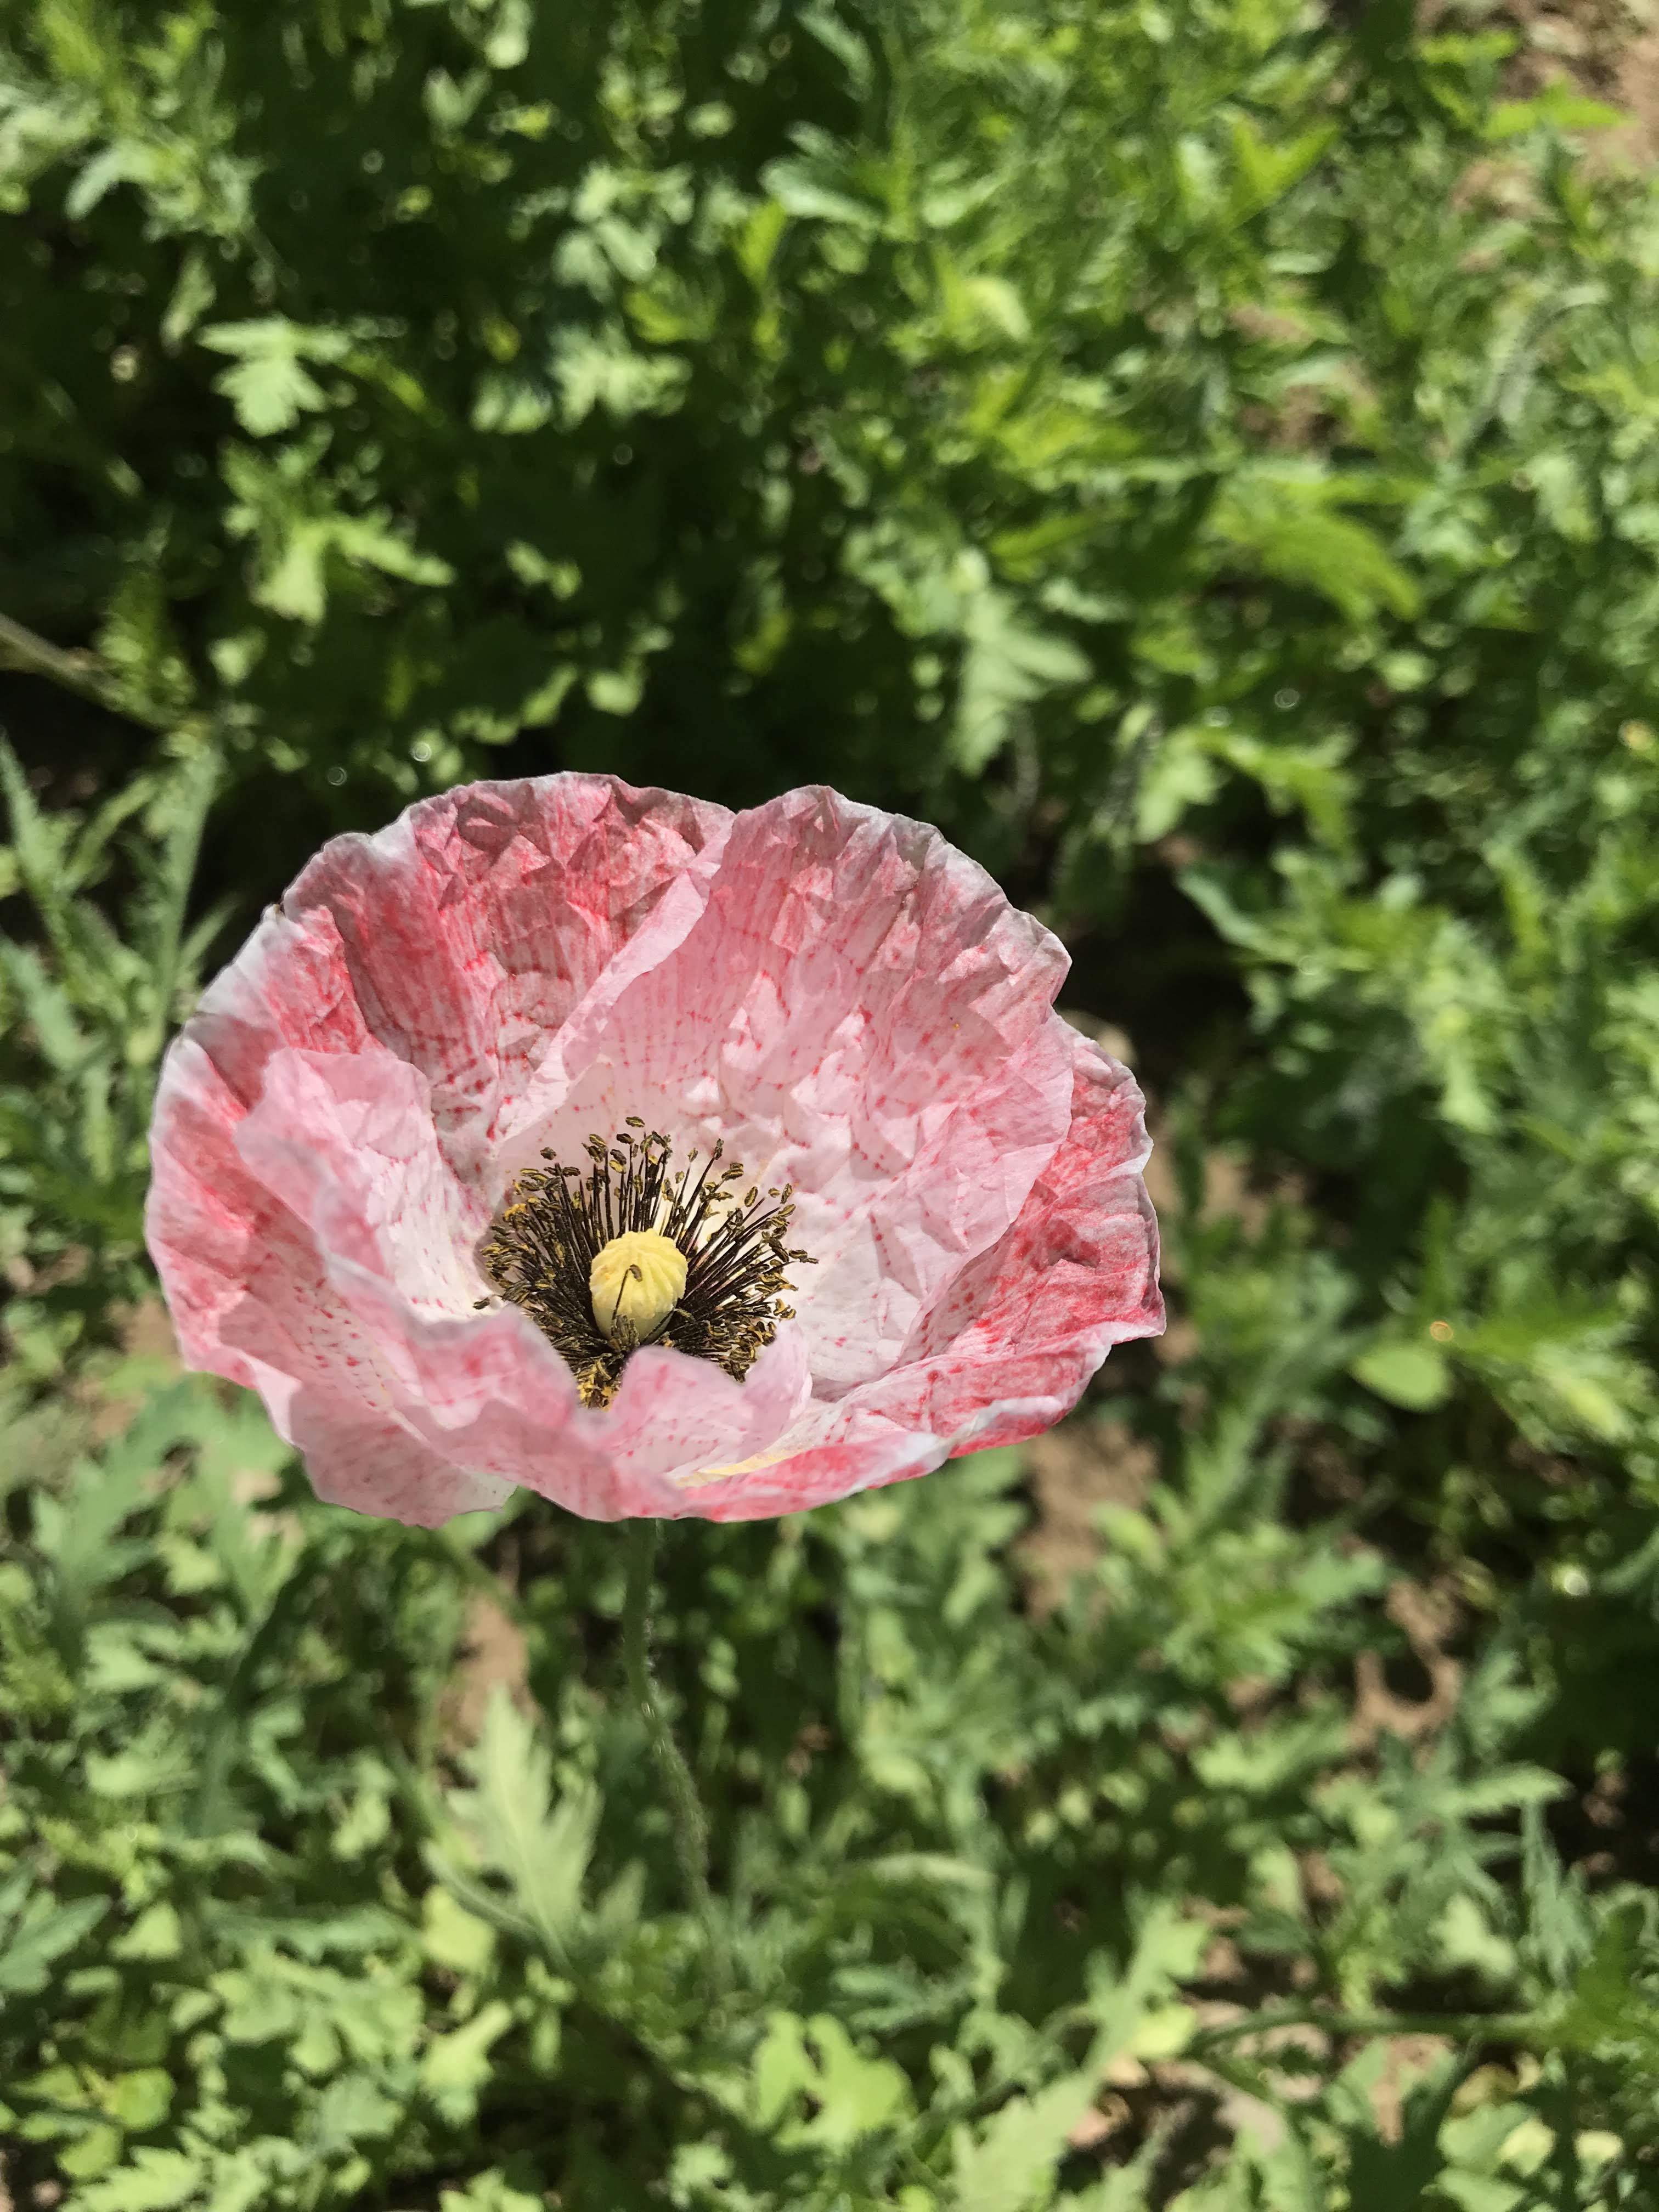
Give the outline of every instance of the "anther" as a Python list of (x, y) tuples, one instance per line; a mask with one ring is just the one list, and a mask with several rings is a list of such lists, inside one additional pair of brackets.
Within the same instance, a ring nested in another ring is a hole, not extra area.
[(809, 1255), (787, 1247), (792, 1187), (768, 1189), (771, 1207), (762, 1209), (757, 1187), (739, 1203), (732, 1185), (744, 1180), (741, 1164), (716, 1170), (726, 1148), (718, 1139), (700, 1164), (696, 1147), (675, 1170), (668, 1137), (659, 1130), (632, 1136), (645, 1122), (631, 1115), (609, 1142), (595, 1133), (580, 1147), (592, 1164), (586, 1172), (542, 1150), (548, 1168), (521, 1173), (508, 1193), (480, 1254), (483, 1272), (499, 1295), (524, 1310), (569, 1364), (587, 1405), (606, 1404), (632, 1352), (657, 1343), (714, 1362), (739, 1382), (794, 1308), (784, 1303), (787, 1266), (811, 1263)]

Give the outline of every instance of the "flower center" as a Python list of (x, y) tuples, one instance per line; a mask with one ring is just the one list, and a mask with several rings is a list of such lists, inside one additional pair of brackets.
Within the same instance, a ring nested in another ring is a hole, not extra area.
[(725, 1146), (718, 1141), (699, 1170), (695, 1147), (675, 1175), (668, 1139), (632, 1117), (610, 1144), (596, 1134), (585, 1142), (590, 1170), (561, 1164), (546, 1150), (547, 1170), (529, 1170), (517, 1176), (480, 1249), (482, 1268), (498, 1295), (524, 1310), (571, 1365), (586, 1405), (606, 1405), (633, 1351), (656, 1343), (711, 1359), (739, 1381), (793, 1309), (781, 1301), (787, 1263), (813, 1264), (807, 1254), (784, 1245), (793, 1210), (790, 1185), (735, 1196), (744, 1171), (738, 1164), (718, 1170)]
[(603, 1245), (589, 1268), (589, 1287), (594, 1320), (613, 1346), (631, 1330), (636, 1342), (648, 1336), (665, 1321), (685, 1291), (688, 1272), (687, 1257), (671, 1239), (655, 1231), (628, 1231)]

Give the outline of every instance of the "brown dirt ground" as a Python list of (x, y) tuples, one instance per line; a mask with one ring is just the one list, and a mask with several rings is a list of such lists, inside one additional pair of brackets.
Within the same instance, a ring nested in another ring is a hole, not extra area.
[(1587, 137), (1586, 160), (1598, 172), (1625, 162), (1648, 167), (1659, 157), (1659, 0), (1425, 0), (1421, 15), (1425, 27), (1509, 26), (1522, 41), (1506, 67), (1506, 90), (1511, 98), (1527, 98), (1558, 81), (1624, 112), (1626, 122)]

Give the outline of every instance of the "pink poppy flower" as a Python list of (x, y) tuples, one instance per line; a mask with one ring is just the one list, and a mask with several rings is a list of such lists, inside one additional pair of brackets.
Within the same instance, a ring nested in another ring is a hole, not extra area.
[(166, 1059), (155, 1113), (147, 1234), (187, 1363), (257, 1389), (323, 1498), (418, 1525), (500, 1503), (520, 1484), (589, 1518), (770, 1516), (931, 1471), (955, 1455), (1032, 1436), (1069, 1410), (1112, 1345), (1163, 1328), (1141, 1095), (1128, 1073), (1052, 1012), (1066, 952), (933, 829), (808, 787), (738, 815), (680, 795), (574, 774), (468, 786), (414, 805), (385, 831), (331, 841), (210, 988)]

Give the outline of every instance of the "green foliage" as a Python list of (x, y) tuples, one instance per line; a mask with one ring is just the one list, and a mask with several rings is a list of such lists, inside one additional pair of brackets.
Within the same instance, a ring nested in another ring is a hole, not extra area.
[[(95, 635), (111, 608), (146, 593), (151, 663), (230, 705), (244, 752), (362, 813), (491, 763), (494, 749), (665, 775), (694, 743), (708, 782), (752, 795), (793, 772), (803, 686), (821, 703), (823, 767), (1011, 854), (1032, 821), (1026, 756), (1064, 803), (1070, 888), (1116, 896), (1099, 838), (1261, 797), (1334, 840), (1436, 712), (1477, 784), (1551, 700), (1603, 717), (1645, 710), (1653, 482), (1643, 194), (1584, 188), (1559, 136), (1595, 119), (1555, 100), (1494, 103), (1501, 40), (1453, 33), (1412, 46), (1399, 0), (1374, 9), (1363, 42), (1329, 37), (1302, 0), (1163, 9), (1000, 0), (890, 12), (866, 0), (783, 18), (775, 5), (636, 0), (598, 24), (513, 5), (353, 0), (323, 20), (289, 6), (235, 17), (190, 0), (148, 35), (143, 9), (37, 0), (0, 63), (0, 191), (19, 221), (5, 305), (32, 340), (8, 373), (3, 490), (15, 523), (0, 604), (46, 629)], [(1150, 702), (1164, 727), (1151, 756), (1129, 761), (1123, 718)], [(1510, 170), (1447, 198), (1491, 149)]]
[[(1355, 1767), (1331, 1662), (1377, 1641), (1378, 1556), (1278, 1524), (1259, 1428), (1285, 1401), (1243, 1367), (1152, 1504), (1045, 1623), (1023, 1617), (1010, 1577), (1021, 1463), (1011, 1452), (774, 1528), (709, 1527), (676, 1544), (659, 1625), (666, 1664), (709, 1803), (736, 1980), (711, 1997), (697, 1928), (684, 1911), (636, 1716), (614, 1693), (615, 1635), (586, 1651), (582, 1620), (614, 1621), (619, 1595), (612, 1532), (509, 1510), (431, 1534), (356, 1521), (315, 1504), (250, 1403), (187, 1382), (153, 1396), (118, 1439), (27, 1485), (0, 1593), (8, 1791), (0, 1816), (2, 2126), (27, 2173), (49, 2157), (77, 2207), (340, 2203), (442, 2184), (463, 2204), (634, 2200), (640, 2174), (662, 2174), (673, 2203), (1004, 2207), (1267, 2202), (1293, 2158), (1316, 2203), (1409, 2204), (1408, 2174), (1497, 2177), (1591, 2141), (1597, 2172), (1625, 2172), (1650, 2123), (1635, 2085), (1659, 2044), (1659, 1917), (1633, 1886), (1592, 1897), (1527, 1814), (1519, 1893), (1493, 1879), (1517, 1847), (1497, 1820), (1562, 1786), (1516, 1750), (1539, 1696), (1508, 1650), (1487, 1657), (1427, 1765), (1400, 1754)], [(1243, 2089), (1283, 2134), (1275, 2150), (1242, 2133), (1224, 2181), (1191, 2142), (1155, 2135), (1115, 2174), (1073, 2148), (1104, 2083), (1174, 2067), (1212, 2114)], [(1522, 2055), (1519, 2070), (1433, 2063), (1396, 2142), (1366, 2098), (1389, 1990), (1437, 1996), (1446, 2037), (1480, 2033)], [(474, 1745), (446, 1735), (441, 1691), (479, 1592), (513, 1611), (539, 1718), (496, 1687)], [(1204, 2002), (1219, 1923), (1249, 1977), (1249, 2004)], [(1229, 1694), (1248, 1664), (1262, 1690), (1243, 1729)], [(1194, 1622), (1195, 1574), (1227, 1585), (1207, 1624)], [(1301, 1870), (1318, 1856), (1337, 1895), (1316, 1904)], [(487, 1571), (511, 1547), (520, 1596)]]
[[(149, 1113), (159, 1060), (174, 1020), (196, 996), (204, 953), (225, 921), (220, 909), (187, 923), (186, 910), (217, 766), (205, 746), (177, 764), (141, 771), (85, 819), (38, 808), (13, 750), (0, 736), (0, 790), (9, 817), (11, 884), (30, 899), (40, 928), (38, 944), (0, 936), (0, 1036), (27, 1032), (30, 1048), (22, 1056), (0, 1049), (0, 1264), (23, 1264), (25, 1289), (46, 1278), (40, 1291), (13, 1306), (6, 1323), (15, 1352), (48, 1374), (117, 1301), (137, 1295)], [(88, 892), (105, 878), (117, 832), (136, 823), (142, 831), (125, 843), (131, 884), (113, 921)], [(84, 1256), (65, 1273), (63, 1261), (72, 1246)]]
[[(540, 2204), (968, 2212), (1601, 2212), (1654, 2197), (1659, 1703), (1659, 337), (1652, 179), (1580, 157), (1608, 111), (1560, 86), (1517, 100), (1486, 0), (1416, 31), (1405, 0), (1332, 12), (1297, 0), (634, 0), (597, 12), (504, 0), (20, 1), (0, 27), (0, 2197), (67, 2210), (526, 2212)], [(1171, 1336), (1114, 1355), (1059, 1465), (1107, 1475), (1102, 1549), (1052, 1611), (1034, 1604), (1021, 1545), (1053, 1462), (998, 1453), (798, 1521), (677, 1533), (658, 1620), (669, 1700), (712, 1814), (722, 1966), (681, 1899), (665, 1807), (620, 1681), (617, 1538), (527, 1504), (425, 1535), (319, 1509), (258, 1413), (143, 1355), (144, 1133), (161, 1049), (207, 972), (323, 839), (467, 775), (599, 766), (738, 804), (811, 778), (935, 819), (1067, 937), (1075, 1005), (1122, 1028), (1154, 1102)], [(481, 1616), (522, 1652), (522, 1681), (477, 1698)]]

